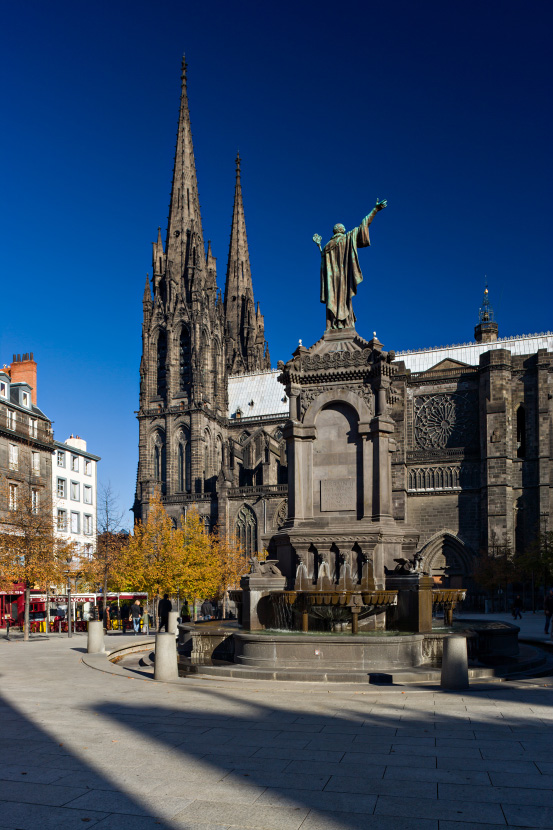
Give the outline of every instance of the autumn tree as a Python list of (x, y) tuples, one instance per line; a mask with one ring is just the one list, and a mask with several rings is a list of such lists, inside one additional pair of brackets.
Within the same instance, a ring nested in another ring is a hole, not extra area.
[(512, 548), (506, 543), (500, 541), (496, 534), (492, 533), (487, 551), (482, 551), (475, 564), (473, 575), (475, 582), (490, 592), (502, 591), (506, 603), (506, 591), (508, 584), (516, 580), (518, 573)]
[(172, 592), (177, 589), (182, 543), (178, 528), (174, 529), (171, 520), (161, 502), (160, 494), (156, 492), (151, 499), (146, 521), (137, 523), (126, 547), (122, 549), (121, 554), (113, 569), (113, 582), (120, 590), (145, 591), (156, 599), (162, 591)]
[(211, 543), (218, 563), (219, 577), (219, 582), (217, 593), (223, 600), (223, 616), (226, 616), (228, 597), (228, 591), (239, 586), (240, 577), (248, 571), (249, 565), (243, 547), (235, 534), (222, 532), (218, 526), (211, 537)]
[(29, 640), (30, 589), (35, 585), (48, 585), (61, 581), (73, 552), (72, 544), (56, 536), (54, 529), (53, 504), (49, 492), (36, 484), (30, 470), (22, 462), (8, 481), (4, 476), (0, 481), (0, 499), (4, 520), (0, 525), (0, 580), (3, 584), (24, 583), (25, 589), (24, 640)]
[(108, 590), (114, 587), (114, 582), (121, 569), (121, 563), (124, 556), (124, 549), (128, 543), (129, 535), (120, 528), (126, 514), (120, 507), (117, 497), (114, 493), (110, 483), (100, 486), (98, 491), (97, 510), (97, 534), (96, 547), (88, 561), (83, 563), (82, 578), (90, 584), (102, 586), (104, 600), (107, 596)]
[(192, 507), (187, 512), (186, 517), (182, 520), (179, 531), (181, 550), (179, 561), (178, 584), (178, 589), (195, 604), (197, 600), (209, 599), (217, 595), (221, 582), (221, 570), (218, 552), (213, 543), (213, 538), (206, 529), (203, 521), (196, 508)]
[(538, 534), (537, 538), (515, 557), (515, 563), (518, 571), (523, 579), (530, 579), (532, 588), (532, 607), (534, 611), (536, 604), (535, 591), (536, 585), (543, 584), (544, 594), (548, 583), (553, 582), (553, 531), (543, 531)]

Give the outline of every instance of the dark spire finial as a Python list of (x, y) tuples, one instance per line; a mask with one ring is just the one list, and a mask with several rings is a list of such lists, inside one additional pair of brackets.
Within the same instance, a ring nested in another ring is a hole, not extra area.
[(485, 276), (485, 286), (482, 304), (479, 310), (479, 322), (494, 322), (494, 313), (493, 309), (490, 304), (489, 295), (487, 276)]
[(187, 64), (185, 54), (183, 53), (181, 64), (181, 79), (184, 85), (186, 85), (187, 75)]

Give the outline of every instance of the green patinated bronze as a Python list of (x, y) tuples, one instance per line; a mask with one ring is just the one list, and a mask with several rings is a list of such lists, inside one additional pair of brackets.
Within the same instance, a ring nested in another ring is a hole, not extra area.
[(357, 287), (363, 278), (359, 263), (357, 248), (370, 246), (369, 227), (376, 213), (387, 206), (387, 200), (377, 200), (375, 207), (362, 221), (359, 226), (348, 232), (342, 224), (334, 225), (333, 235), (329, 242), (321, 249), (321, 235), (315, 234), (312, 238), (321, 251), (321, 300), (326, 306), (326, 329), (338, 329), (354, 327), (356, 318), (352, 306), (352, 298), (357, 292)]

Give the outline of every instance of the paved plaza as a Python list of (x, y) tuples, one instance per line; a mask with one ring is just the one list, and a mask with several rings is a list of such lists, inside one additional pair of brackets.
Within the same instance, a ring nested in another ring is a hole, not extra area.
[[(96, 670), (82, 663), (87, 639), (82, 635), (29, 642), (0, 640), (0, 711), (2, 759), (0, 766), (0, 830), (41, 830), (95, 827), (104, 830), (222, 830), (226, 828), (265, 828), (269, 830), (410, 830), (471, 830), (500, 827), (553, 828), (553, 690), (550, 679), (474, 684), (468, 693), (443, 692), (435, 686), (348, 686), (191, 678), (167, 686), (135, 674), (116, 675)], [(120, 635), (107, 638), (108, 649), (134, 639)], [(543, 618), (528, 617), (523, 626), (543, 630)]]

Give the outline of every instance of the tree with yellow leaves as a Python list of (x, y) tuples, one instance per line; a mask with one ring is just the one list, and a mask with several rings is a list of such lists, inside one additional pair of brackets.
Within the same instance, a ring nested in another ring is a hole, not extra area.
[(181, 557), (181, 544), (180, 533), (174, 529), (171, 520), (161, 502), (159, 492), (152, 495), (146, 521), (137, 523), (126, 547), (121, 551), (121, 555), (112, 571), (113, 584), (121, 590), (145, 591), (156, 600), (163, 591), (171, 592), (177, 589), (178, 564)]
[(194, 602), (222, 595), (238, 582), (240, 576), (248, 569), (240, 544), (234, 536), (227, 536), (217, 531), (211, 535), (207, 532), (202, 518), (194, 506), (189, 509), (178, 527), (174, 526), (161, 501), (160, 495), (156, 492), (152, 495), (146, 520), (137, 523), (127, 545), (113, 570), (112, 583), (121, 590), (137, 590), (146, 591), (157, 600), (162, 593), (178, 593)]
[(183, 595), (194, 601), (216, 597), (220, 582), (220, 565), (218, 555), (210, 535), (206, 530), (204, 523), (196, 508), (192, 507), (188, 510), (179, 530), (181, 535), (181, 554), (178, 578), (178, 588)]
[(231, 533), (226, 534), (217, 527), (211, 537), (211, 543), (218, 562), (219, 582), (217, 594), (223, 601), (223, 617), (226, 617), (228, 598), (228, 590), (239, 587), (240, 577), (248, 572), (249, 565), (243, 547), (235, 534)]
[(25, 589), (24, 640), (29, 640), (30, 589), (35, 585), (48, 585), (62, 581), (73, 553), (73, 544), (55, 536), (52, 500), (47, 490), (36, 485), (30, 471), (21, 466), (15, 482), (4, 478), (0, 481), (0, 502), (4, 520), (0, 525), (0, 582), (5, 586), (15, 583), (24, 583)]

